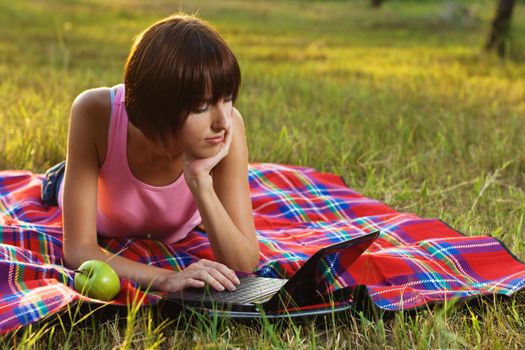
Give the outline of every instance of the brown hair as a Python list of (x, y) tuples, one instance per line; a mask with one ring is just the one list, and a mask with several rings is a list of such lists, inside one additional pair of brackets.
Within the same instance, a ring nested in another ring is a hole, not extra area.
[(125, 88), (125, 104), (130, 122), (150, 138), (164, 135), (168, 132), (177, 133), (190, 113), (204, 102), (215, 104), (222, 98), (231, 97), (234, 102), (239, 90), (241, 78), (239, 66), (236, 57), (221, 36), (210, 24), (191, 15), (177, 14), (163, 19), (150, 26), (135, 38), (125, 66), (124, 78)]

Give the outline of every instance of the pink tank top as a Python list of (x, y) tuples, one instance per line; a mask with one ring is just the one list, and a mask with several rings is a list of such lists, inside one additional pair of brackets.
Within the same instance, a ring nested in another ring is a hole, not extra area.
[[(107, 237), (138, 237), (155, 239), (168, 243), (172, 243), (182, 239), (196, 226), (202, 222), (201, 218), (192, 194), (185, 181), (183, 174), (172, 183), (166, 186), (152, 186), (141, 181), (132, 174), (127, 159), (127, 142), (128, 118), (124, 102), (124, 84), (118, 84), (115, 98), (111, 89), (112, 105), (105, 161), (99, 171), (98, 182), (97, 231), (100, 236)], [(58, 200), (62, 201), (62, 186), (61, 186)]]

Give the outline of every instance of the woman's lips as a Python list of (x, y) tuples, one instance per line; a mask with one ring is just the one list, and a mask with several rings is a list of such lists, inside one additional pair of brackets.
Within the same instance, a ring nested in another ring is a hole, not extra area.
[(206, 138), (205, 140), (213, 144), (219, 144), (223, 142), (224, 136), (217, 136), (219, 137), (210, 138)]

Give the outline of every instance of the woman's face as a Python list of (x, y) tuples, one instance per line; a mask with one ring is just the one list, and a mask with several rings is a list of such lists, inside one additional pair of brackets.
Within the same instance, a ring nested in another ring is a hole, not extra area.
[(225, 133), (230, 130), (232, 123), (232, 115), (233, 107), (231, 98), (222, 98), (214, 106), (207, 102), (202, 103), (198, 108), (189, 114), (177, 136), (166, 140), (166, 147), (168, 152), (173, 156), (179, 155), (183, 152), (188, 152), (198, 158), (208, 158), (214, 156), (219, 151), (221, 143), (223, 142)]

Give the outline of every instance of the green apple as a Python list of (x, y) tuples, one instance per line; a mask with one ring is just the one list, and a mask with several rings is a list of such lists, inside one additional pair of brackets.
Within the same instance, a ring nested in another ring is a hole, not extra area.
[(109, 301), (115, 298), (120, 290), (120, 280), (118, 275), (112, 267), (106, 262), (99, 260), (87, 260), (75, 271), (74, 284), (76, 290), (89, 297), (101, 300)]

